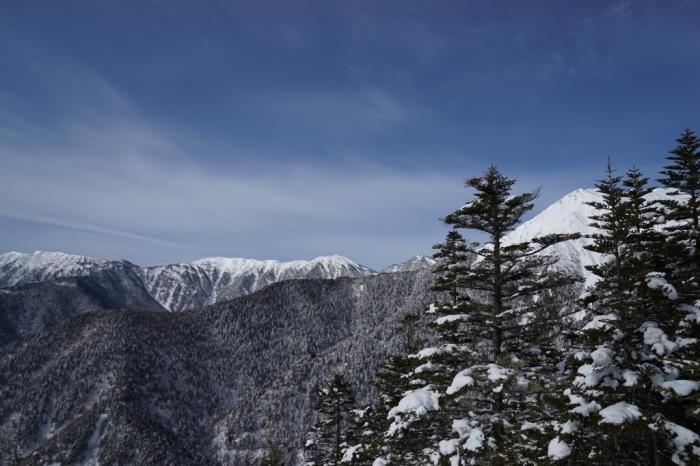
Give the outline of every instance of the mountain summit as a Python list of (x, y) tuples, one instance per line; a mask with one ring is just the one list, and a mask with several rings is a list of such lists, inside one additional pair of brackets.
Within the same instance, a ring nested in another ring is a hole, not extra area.
[(398, 264), (393, 264), (383, 269), (380, 273), (392, 273), (414, 271), (426, 269), (431, 269), (436, 263), (436, 261), (424, 255), (417, 255), (402, 263)]

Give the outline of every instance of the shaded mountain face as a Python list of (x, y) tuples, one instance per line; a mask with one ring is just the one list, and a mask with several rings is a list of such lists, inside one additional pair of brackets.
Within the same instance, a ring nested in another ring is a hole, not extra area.
[[(112, 464), (245, 464), (263, 455), (261, 448), (271, 439), (284, 446), (284, 459), (291, 462), (301, 448), (301, 439), (313, 416), (311, 395), (316, 385), (339, 368), (357, 386), (371, 378), (386, 354), (402, 350), (403, 339), (393, 331), (396, 318), (408, 312), (421, 312), (433, 298), (428, 289), (433, 279), (426, 273), (412, 272), (330, 280), (295, 280), (276, 283), (259, 292), (198, 310), (174, 314), (128, 310), (90, 312), (77, 315), (0, 349), (0, 465), (15, 463)], [(359, 393), (361, 400), (370, 396), (367, 391)]]
[(89, 275), (67, 278), (57, 278), (41, 282), (24, 283), (0, 289), (0, 346), (5, 345), (19, 338), (25, 337), (74, 315), (97, 310), (130, 308), (152, 311), (167, 311), (143, 287), (132, 263), (117, 263), (114, 267), (100, 270)]

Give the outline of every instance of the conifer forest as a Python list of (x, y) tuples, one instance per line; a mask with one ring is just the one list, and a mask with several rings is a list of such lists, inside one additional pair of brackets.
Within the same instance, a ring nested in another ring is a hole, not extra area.
[[(515, 234), (533, 209), (541, 190), (514, 192), (515, 181), (493, 165), (464, 181), (470, 198), (454, 212), (445, 211), (446, 237), (436, 245), (430, 267), (345, 277), (284, 280), (204, 305), (208, 298), (198, 298), (196, 307), (170, 313), (142, 288), (137, 273), (121, 264), (86, 277), (60, 277), (0, 287), (0, 465), (78, 464), (331, 466), (684, 465), (700, 465), (700, 138), (687, 128), (663, 161), (663, 170), (653, 178), (636, 167), (615, 167), (614, 158), (602, 167), (594, 190), (582, 190), (585, 224), (539, 235)], [(572, 267), (572, 256), (593, 258)]]
[[(589, 204), (597, 213), (588, 219), (596, 233), (587, 235), (586, 249), (604, 258), (587, 269), (598, 279), (585, 288), (579, 275), (563, 273), (555, 267), (559, 257), (548, 252), (554, 244), (581, 237), (576, 233), (547, 235), (518, 243), (508, 236), (522, 221), (539, 192), (512, 193), (514, 182), (493, 166), (464, 182), (474, 198), (442, 220), (451, 228), (443, 243), (436, 245), (433, 289), (440, 297), (427, 308), (429, 341), (416, 337), (425, 333), (414, 329), (424, 321), (417, 315), (405, 315), (396, 327), (405, 337), (404, 351), (387, 356), (372, 382), (378, 398), (371, 404), (359, 405), (340, 372), (317, 393), (317, 421), (306, 436), (307, 465), (367, 464), (372, 465), (627, 465), (700, 464), (700, 149), (700, 139), (688, 128), (680, 137), (657, 181), (668, 197), (660, 200), (650, 198), (650, 179), (633, 166), (621, 175), (609, 162), (595, 186), (602, 198)], [(486, 235), (488, 242), (481, 244), (465, 239), (476, 231)]]

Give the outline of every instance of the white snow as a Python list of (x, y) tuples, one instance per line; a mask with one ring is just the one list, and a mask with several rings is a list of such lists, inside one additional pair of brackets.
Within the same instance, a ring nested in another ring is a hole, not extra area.
[(471, 369), (465, 369), (457, 374), (454, 378), (451, 386), (446, 389), (446, 394), (451, 395), (457, 392), (465, 386), (470, 386), (474, 384), (474, 379), (469, 375), (472, 373)]
[(600, 347), (591, 353), (590, 355), (595, 365), (603, 367), (608, 366), (611, 362), (614, 355), (613, 351), (608, 348)]
[(563, 434), (567, 434), (575, 432), (580, 428), (581, 424), (579, 421), (575, 420), (570, 420), (561, 426), (561, 431)]
[(622, 375), (625, 381), (624, 386), (633, 386), (637, 384), (640, 375), (638, 372), (628, 369), (626, 369), (623, 373)]
[[(558, 201), (545, 209), (539, 214), (530, 220), (522, 224), (507, 236), (504, 245), (528, 241), (541, 236), (558, 233), (579, 233), (583, 236), (600, 232), (589, 225), (589, 217), (600, 212), (586, 203), (603, 201), (601, 193), (596, 189), (579, 189), (568, 194)], [(589, 287), (599, 279), (584, 267), (603, 263), (603, 258), (600, 254), (583, 249), (583, 245), (591, 245), (592, 239), (583, 238), (556, 244), (547, 248), (545, 252), (557, 255), (560, 261), (552, 267), (567, 273), (577, 274), (585, 279), (584, 287)], [(655, 189), (645, 197), (651, 201), (671, 198), (664, 189)]]
[(488, 374), (488, 379), (492, 381), (496, 381), (501, 380), (508, 379), (509, 375), (513, 373), (513, 370), (505, 368), (496, 364), (487, 364), (488, 370), (487, 369)]
[(424, 255), (417, 255), (400, 264), (393, 264), (380, 271), (380, 273), (392, 273), (412, 271), (427, 269), (431, 269), (437, 262), (431, 258)]
[(357, 445), (348, 447), (343, 456), (340, 462), (341, 463), (351, 463), (356, 452), (363, 447), (362, 443)]
[(431, 361), (427, 363), (422, 365), (418, 367), (414, 370), (415, 373), (430, 372), (435, 372), (439, 370), (438, 366), (434, 365)]
[(456, 315), (452, 315), (444, 316), (439, 318), (434, 322), (438, 325), (441, 325), (447, 322), (462, 321), (466, 321), (471, 317), (467, 314), (460, 314)]
[(645, 322), (639, 330), (644, 332), (644, 343), (651, 346), (656, 353), (661, 356), (672, 353), (680, 348), (679, 344), (670, 340), (662, 329), (658, 328), (658, 324), (654, 322)]
[(570, 455), (571, 451), (568, 445), (563, 441), (558, 438), (560, 437), (556, 437), (551, 440), (548, 446), (548, 456), (555, 460), (562, 459)]
[[(666, 420), (664, 425), (665, 429), (675, 434), (676, 436), (673, 440), (675, 447), (676, 445), (677, 450), (684, 454), (685, 447), (692, 444), (700, 444), (700, 437), (699, 435), (684, 427)], [(697, 446), (693, 448), (693, 452), (696, 457), (700, 458), (700, 448)], [(679, 461), (673, 460), (678, 464), (684, 464)]]
[(439, 410), (439, 399), (440, 395), (429, 390), (423, 390), (413, 391), (402, 398), (397, 406), (390, 410), (388, 417), (390, 418), (400, 413), (414, 413), (421, 415), (433, 410)]
[(700, 301), (695, 303), (695, 307), (687, 304), (682, 304), (678, 307), (682, 310), (688, 313), (684, 320), (688, 320), (700, 324)]
[(669, 299), (674, 300), (678, 299), (678, 294), (676, 289), (670, 284), (668, 284), (664, 277), (665, 274), (660, 272), (653, 272), (646, 275), (647, 286), (652, 289), (657, 289), (661, 288)]
[(459, 436), (460, 438), (466, 435), (466, 433), (470, 431), (470, 429), (468, 421), (464, 419), (453, 419), (452, 428)]
[(571, 412), (579, 413), (585, 417), (587, 417), (591, 414), (596, 412), (601, 409), (601, 405), (594, 401), (590, 402), (590, 403), (586, 402), (582, 402), (580, 406), (572, 409)]
[(482, 447), (484, 439), (484, 435), (483, 431), (479, 428), (473, 428), (470, 432), (467, 441), (464, 445), (465, 448), (470, 451), (476, 451)]
[(425, 348), (421, 350), (417, 353), (409, 356), (410, 357), (422, 359), (427, 358), (431, 356), (442, 354), (452, 354), (458, 349), (457, 345), (453, 344), (448, 344), (440, 347), (433, 347)]
[(679, 396), (688, 396), (692, 392), (696, 390), (700, 390), (700, 382), (693, 381), (687, 380), (676, 380), (672, 381), (668, 381), (661, 384), (662, 388), (671, 389), (676, 392)]
[(602, 408), (596, 401), (589, 402), (584, 398), (578, 395), (572, 394), (570, 389), (565, 389), (564, 394), (568, 396), (570, 400), (570, 404), (578, 404), (579, 406), (569, 411), (571, 412), (578, 413), (586, 417), (593, 413), (597, 412)]
[(0, 286), (13, 286), (19, 283), (38, 282), (59, 278), (76, 277), (86, 276), (113, 267), (121, 262), (97, 259), (85, 256), (65, 254), (58, 252), (45, 252), (37, 251), (32, 253), (25, 253), (11, 252), (0, 255)]
[(595, 330), (603, 328), (607, 329), (611, 327), (611, 324), (607, 323), (607, 321), (614, 321), (619, 319), (615, 314), (609, 314), (597, 316), (594, 316), (591, 321), (584, 326), (582, 330), (587, 330), (591, 329)]
[(450, 455), (457, 451), (459, 439), (450, 439), (448, 440), (443, 440), (439, 442), (440, 453), (445, 456)]
[(603, 419), (598, 422), (601, 424), (605, 423), (616, 424), (621, 424), (625, 422), (632, 422), (640, 418), (642, 415), (637, 406), (629, 404), (623, 401), (607, 407), (599, 411), (599, 414)]
[(389, 461), (385, 459), (380, 457), (375, 459), (372, 466), (385, 466), (389, 465)]
[[(281, 262), (270, 260), (263, 261), (248, 259), (216, 257), (198, 260), (193, 262), (143, 268), (130, 264), (135, 274), (151, 296), (166, 309), (173, 311), (187, 310), (192, 295), (199, 294), (205, 296), (203, 304), (214, 304), (220, 292), (244, 276), (251, 281), (246, 286), (246, 291), (250, 292), (277, 281), (300, 278), (320, 278), (359, 277), (377, 273), (344, 257), (335, 255), (319, 257), (310, 261)], [(47, 252), (23, 253), (12, 252), (0, 255), (0, 286), (12, 286), (18, 283), (38, 282), (60, 278), (85, 276), (128, 263), (124, 261), (110, 261), (60, 253)]]

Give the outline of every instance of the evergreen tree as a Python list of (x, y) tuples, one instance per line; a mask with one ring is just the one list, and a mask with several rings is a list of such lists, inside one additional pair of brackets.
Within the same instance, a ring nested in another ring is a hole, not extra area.
[(561, 404), (568, 407), (548, 446), (549, 460), (569, 464), (665, 464), (671, 461), (682, 464), (693, 444), (693, 434), (678, 402), (660, 389), (669, 382), (668, 387), (686, 386), (673, 381), (678, 374), (672, 361), (680, 345), (666, 337), (673, 334), (675, 326), (673, 307), (677, 292), (655, 268), (664, 265), (665, 242), (656, 230), (655, 207), (645, 198), (651, 191), (646, 185), (647, 181), (637, 169), (630, 170), (625, 180), (615, 175), (608, 162), (607, 177), (596, 184), (603, 201), (590, 203), (599, 213), (590, 217), (591, 224), (600, 231), (590, 236), (595, 242), (586, 248), (600, 254), (605, 260), (601, 263), (587, 268), (600, 279), (588, 290), (582, 302), (591, 313), (589, 321), (583, 328), (580, 341), (582, 347), (568, 361), (570, 372)]
[(465, 289), (461, 282), (462, 278), (468, 271), (470, 264), (475, 260), (476, 256), (469, 250), (476, 246), (465, 240), (459, 232), (453, 229), (447, 235), (445, 242), (432, 247), (437, 251), (433, 256), (437, 263), (433, 271), (437, 275), (432, 291), (447, 292), (451, 298), (453, 304), (457, 304), (460, 301), (469, 299)]
[(667, 158), (671, 162), (661, 173), (664, 177), (658, 180), (664, 187), (671, 189), (670, 195), (676, 199), (663, 201), (666, 208), (665, 213), (669, 222), (665, 229), (670, 235), (672, 242), (676, 247), (670, 251), (671, 258), (675, 260), (674, 267), (678, 276), (683, 275), (683, 279), (678, 280), (680, 293), (691, 295), (694, 300), (698, 298), (700, 262), (700, 140), (690, 129), (686, 129), (680, 138), (676, 140), (679, 144)]
[(664, 202), (664, 213), (669, 221), (663, 229), (668, 236), (666, 243), (668, 265), (665, 271), (665, 277), (678, 294), (674, 309), (675, 328), (671, 334), (675, 341), (682, 343), (682, 347), (674, 354), (673, 364), (679, 379), (687, 381), (687, 386), (693, 386), (693, 390), (678, 391), (660, 387), (661, 393), (681, 403), (688, 422), (695, 426), (694, 432), (700, 432), (700, 219), (700, 139), (690, 129), (686, 129), (677, 140), (678, 144), (667, 158), (671, 163), (660, 173), (666, 177), (657, 180), (673, 191), (669, 192), (674, 199)]
[(468, 243), (456, 232), (450, 232), (444, 244), (437, 246), (436, 258), (445, 261), (435, 269), (439, 275), (435, 289), (448, 292), (449, 300), (431, 305), (429, 312), (437, 317), (431, 325), (438, 333), (439, 346), (425, 349), (409, 357), (420, 360), (420, 364), (407, 377), (414, 389), (408, 392), (388, 414), (392, 423), (385, 436), (393, 456), (384, 456), (397, 464), (508, 464), (526, 461), (533, 453), (535, 433), (523, 435), (521, 431), (541, 418), (543, 408), (539, 403), (541, 393), (548, 389), (556, 363), (562, 359), (555, 341), (559, 333), (561, 316), (555, 303), (557, 291), (578, 281), (551, 270), (557, 258), (543, 253), (547, 247), (577, 235), (552, 235), (521, 243), (509, 242), (506, 237), (532, 208), (539, 190), (511, 197), (510, 191), (515, 181), (506, 178), (493, 165), (483, 176), (469, 179), (464, 183), (475, 190), (475, 199), (443, 220), (456, 229), (469, 229), (486, 233), (491, 241), (483, 247), (473, 241)]
[[(314, 409), (318, 414), (319, 419), (309, 431), (305, 448), (306, 452), (307, 466), (335, 466), (339, 465), (347, 451), (358, 443), (358, 435), (356, 427), (355, 399), (353, 389), (340, 374), (335, 374), (325, 388), (320, 388), (315, 391), (316, 401)], [(355, 464), (355, 462), (348, 461), (343, 464)]]
[(416, 379), (411, 375), (423, 362), (413, 354), (427, 341), (416, 337), (421, 321), (420, 314), (406, 314), (399, 321), (396, 332), (404, 335), (404, 351), (398, 354), (389, 355), (376, 373), (375, 380), (370, 382), (379, 391), (379, 401), (376, 405), (365, 407), (362, 419), (363, 440), (366, 445), (361, 457), (368, 464), (372, 464), (374, 459), (380, 456), (391, 456), (393, 461), (398, 464), (410, 464), (411, 459), (424, 448), (430, 444), (429, 436), (417, 425), (412, 425), (409, 432), (401, 431), (398, 436), (385, 435), (391, 424), (388, 414), (406, 395), (416, 389), (416, 382), (425, 385), (425, 381)]
[(272, 440), (268, 440), (266, 452), (261, 461), (261, 466), (282, 466), (283, 463), (278, 449), (276, 444)]

